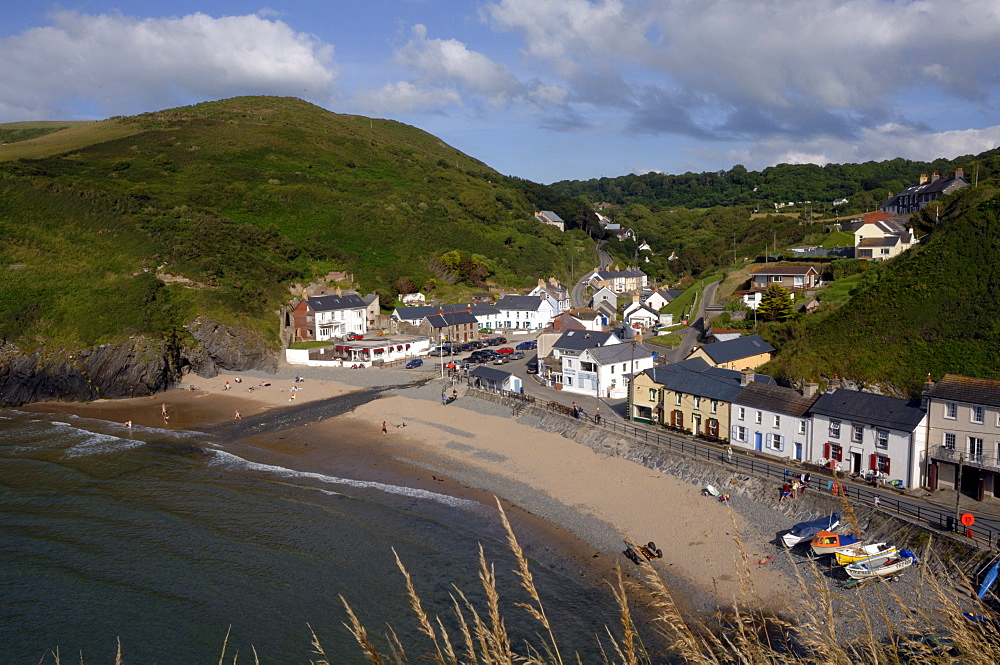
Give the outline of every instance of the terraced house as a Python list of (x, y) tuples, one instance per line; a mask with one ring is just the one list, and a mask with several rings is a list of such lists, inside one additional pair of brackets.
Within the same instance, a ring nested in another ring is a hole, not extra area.
[(933, 490), (940, 488), (953, 489), (960, 484), (963, 490), (982, 500), (987, 496), (997, 496), (1000, 489), (997, 478), (1000, 473), (1000, 381), (959, 376), (948, 374), (935, 383), (927, 381), (923, 396), (928, 415), (928, 453), (927, 486)]
[(637, 375), (630, 390), (629, 418), (635, 421), (661, 425), (677, 431), (724, 440), (729, 438), (731, 421), (730, 412), (732, 402), (744, 387), (752, 382), (774, 385), (774, 378), (748, 370), (741, 372), (711, 366), (702, 359), (698, 358), (652, 368)]
[(799, 460), (812, 460), (810, 408), (816, 400), (816, 384), (808, 384), (804, 394), (790, 388), (763, 383), (751, 382), (743, 388), (733, 401), (731, 411), (730, 442), (735, 446)]

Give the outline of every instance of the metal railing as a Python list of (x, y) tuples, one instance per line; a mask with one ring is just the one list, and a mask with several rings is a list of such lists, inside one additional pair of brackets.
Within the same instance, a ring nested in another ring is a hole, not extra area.
[(1000, 460), (990, 455), (975, 455), (939, 445), (934, 448), (931, 457), (957, 464), (961, 463), (967, 466), (974, 466), (980, 468), (996, 471), (1000, 471)]

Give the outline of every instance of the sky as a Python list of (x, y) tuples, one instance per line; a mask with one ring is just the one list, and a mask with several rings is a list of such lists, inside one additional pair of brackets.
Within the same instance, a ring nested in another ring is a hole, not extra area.
[(903, 158), (923, 160), (977, 153), (1000, 146), (1000, 1), (996, 0), (498, 0), (271, 0), (266, 4), (229, 0), (135, 0), (114, 5), (98, 0), (41, 2), (3, 3), (0, 20), (0, 121), (101, 119), (250, 94), (296, 96), (333, 111), (397, 120), (423, 129), (501, 172), (543, 183), (654, 172), (675, 173), (727, 170), (737, 163), (755, 171), (779, 163), (840, 163)]

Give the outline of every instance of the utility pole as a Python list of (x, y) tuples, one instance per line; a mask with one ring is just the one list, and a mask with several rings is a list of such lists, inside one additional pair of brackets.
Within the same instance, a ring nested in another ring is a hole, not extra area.
[(960, 512), (961, 482), (963, 469), (964, 453), (959, 453), (959, 462), (957, 470), (955, 487), (956, 491), (956, 499), (954, 520), (955, 522), (954, 528), (958, 531), (959, 518)]

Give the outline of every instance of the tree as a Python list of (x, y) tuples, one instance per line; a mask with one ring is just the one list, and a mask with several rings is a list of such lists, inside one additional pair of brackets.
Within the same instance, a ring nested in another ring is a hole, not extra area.
[(786, 321), (795, 315), (791, 294), (779, 284), (771, 284), (764, 293), (757, 308), (757, 318), (766, 321)]
[(397, 293), (406, 294), (414, 293), (417, 289), (410, 278), (404, 276), (399, 278), (396, 282)]

